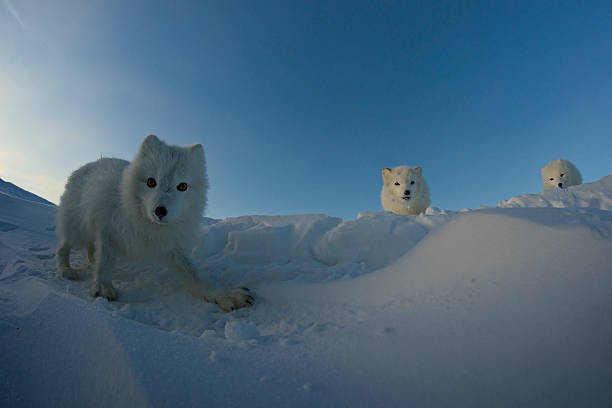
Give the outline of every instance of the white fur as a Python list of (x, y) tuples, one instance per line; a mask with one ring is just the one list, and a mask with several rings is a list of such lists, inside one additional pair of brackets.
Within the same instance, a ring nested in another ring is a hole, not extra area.
[(541, 169), (542, 180), (545, 189), (566, 188), (570, 186), (582, 184), (582, 178), (580, 173), (576, 167), (572, 163), (567, 160), (562, 159), (558, 159), (552, 161)]
[[(227, 311), (251, 305), (253, 299), (245, 288), (217, 291), (198, 277), (192, 263), (185, 254), (192, 247), (194, 234), (205, 208), (208, 185), (206, 174), (204, 150), (200, 144), (188, 147), (170, 146), (151, 134), (143, 142), (132, 163), (120, 159), (104, 158), (85, 165), (71, 174), (61, 199), (57, 219), (57, 231), (60, 241), (56, 257), (58, 274), (69, 279), (78, 279), (78, 273), (69, 266), (70, 249), (82, 249), (86, 251), (88, 260), (95, 263), (90, 294), (113, 300), (118, 296), (111, 280), (111, 273), (117, 254), (136, 260), (162, 261), (177, 273), (192, 294), (209, 302), (217, 303), (222, 310)], [(177, 186), (181, 183), (187, 183), (186, 191), (178, 191)], [(167, 214), (155, 213), (158, 207), (166, 208)], [(155, 179), (155, 186), (151, 187), (146, 184), (149, 178)]]
[(416, 215), (425, 211), (430, 204), (430, 192), (426, 181), (422, 174), (422, 167), (397, 166), (393, 168), (384, 168), (382, 171), (383, 185), (381, 193), (381, 201), (384, 209), (402, 215)]

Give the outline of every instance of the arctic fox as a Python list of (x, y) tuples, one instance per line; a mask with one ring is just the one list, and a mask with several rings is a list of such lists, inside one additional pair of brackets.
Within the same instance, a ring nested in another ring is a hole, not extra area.
[(57, 218), (57, 231), (60, 241), (56, 254), (57, 274), (69, 279), (78, 279), (76, 271), (69, 266), (70, 249), (84, 249), (89, 261), (94, 264), (90, 295), (94, 297), (100, 296), (110, 300), (116, 299), (117, 293), (111, 282), (111, 274), (117, 254), (136, 260), (162, 261), (178, 274), (190, 293), (209, 302), (215, 302), (224, 312), (252, 305), (254, 300), (245, 287), (226, 290), (215, 289), (197, 276), (195, 267), (186, 254), (193, 242), (194, 235), (205, 206), (208, 186), (203, 147), (199, 144), (187, 147), (169, 146), (152, 134), (144, 139), (137, 154), (132, 162), (111, 158), (103, 158), (85, 165), (71, 174), (60, 202)]
[(422, 167), (397, 166), (393, 168), (383, 168), (382, 172), (383, 184), (381, 195), (382, 204), (384, 209), (402, 215), (416, 215), (425, 211), (430, 204), (430, 192), (426, 181), (422, 174)]
[(578, 185), (582, 183), (582, 178), (580, 173), (576, 167), (572, 163), (567, 160), (562, 159), (558, 159), (552, 161), (541, 169), (542, 180), (545, 189), (564, 188), (575, 185)]

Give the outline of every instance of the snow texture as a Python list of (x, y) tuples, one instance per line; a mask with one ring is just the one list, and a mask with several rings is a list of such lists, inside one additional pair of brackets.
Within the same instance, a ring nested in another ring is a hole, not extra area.
[(44, 204), (49, 205), (56, 205), (49, 201), (42, 198), (21, 188), (17, 186), (12, 183), (4, 181), (0, 177), (0, 193), (13, 197), (18, 198), (25, 200)]
[(603, 210), (612, 210), (612, 175), (608, 175), (600, 180), (595, 182), (583, 184), (562, 189), (545, 190), (538, 194), (528, 194), (511, 198), (498, 203), (498, 206), (504, 208), (529, 207), (579, 208), (597, 208)]
[(253, 216), (203, 221), (199, 243), (193, 254), (202, 272), (220, 284), (251, 286), (257, 297), (256, 306), (227, 314), (188, 295), (173, 275), (159, 265), (119, 262), (113, 281), (121, 296), (115, 303), (87, 296), (89, 272), (81, 254), (74, 253), (83, 280), (72, 282), (55, 275), (53, 254), (57, 241), (54, 230), (56, 208), (0, 193), (0, 402), (0, 406), (72, 406), (165, 407), (182, 406), (403, 407), (407, 406), (534, 407), (612, 406), (612, 314), (612, 175), (597, 182), (501, 201), (500, 207), (458, 212), (429, 208), (425, 214), (409, 217), (383, 212), (368, 212), (346, 221), (323, 215)]

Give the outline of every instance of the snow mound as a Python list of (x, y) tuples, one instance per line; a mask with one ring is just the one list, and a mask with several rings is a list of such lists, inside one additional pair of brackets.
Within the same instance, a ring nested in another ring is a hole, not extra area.
[[(612, 322), (607, 313), (612, 297), (612, 212), (588, 209), (528, 209), (488, 209), (461, 214), (428, 235), (412, 250), (392, 265), (356, 279), (308, 286), (293, 284), (273, 285), (261, 290), (267, 301), (280, 309), (290, 307), (304, 309), (325, 310), (339, 320), (331, 311), (350, 310), (353, 322), (341, 321), (348, 329), (342, 332), (346, 339), (335, 339), (335, 350), (355, 349), (354, 361), (326, 352), (319, 358), (335, 362), (338, 373), (367, 371), (373, 378), (387, 378), (376, 393), (382, 406), (433, 406), (593, 406), (612, 400), (612, 391), (607, 384), (612, 378), (609, 362), (612, 358)], [(367, 380), (352, 377), (350, 390), (368, 388)], [(317, 324), (329, 323), (334, 318), (317, 316)]]
[[(216, 282), (250, 284), (257, 299), (254, 307), (224, 314), (213, 305), (192, 298), (171, 273), (161, 266), (118, 262), (112, 278), (121, 295), (116, 303), (88, 297), (89, 266), (80, 268), (81, 281), (67, 281), (56, 276), (53, 255), (57, 241), (53, 229), (56, 208), (0, 195), (0, 252), (0, 406), (280, 406), (303, 407), (371, 406), (481, 406), (514, 407), (612, 406), (612, 318), (612, 212), (600, 208), (612, 193), (609, 177), (598, 182), (567, 189), (578, 201), (563, 201), (564, 208), (493, 208), (453, 213), (431, 208), (422, 216), (406, 217), (385, 213), (363, 213), (349, 222), (323, 215), (259, 216), (203, 221), (202, 240), (194, 251), (196, 261)], [(577, 208), (589, 195), (595, 198), (587, 207)], [(82, 254), (74, 254), (77, 264), (83, 264)]]
[(530, 207), (576, 208), (595, 208), (603, 210), (612, 210), (612, 174), (597, 181), (590, 183), (586, 183), (564, 189), (559, 189), (545, 190), (538, 194), (527, 194), (510, 198), (499, 202), (497, 207), (507, 208)]
[(404, 216), (395, 214), (391, 212), (368, 212), (360, 213), (356, 220), (347, 221), (337, 225), (322, 236), (313, 247), (313, 255), (315, 259), (324, 264), (331, 265), (350, 263), (362, 263), (375, 267), (385, 266), (393, 262), (405, 253), (424, 237), (430, 230), (446, 222), (454, 213), (442, 211), (436, 213), (432, 210), (429, 214), (421, 214), (417, 216)]
[(359, 214), (357, 219), (343, 222), (341, 219), (324, 215), (261, 216), (249, 216), (230, 218), (203, 226), (198, 246), (194, 251), (194, 256), (206, 271), (220, 283), (251, 285), (262, 282), (295, 280), (317, 282), (357, 276), (392, 263), (408, 251), (432, 229), (449, 220), (455, 213), (430, 208), (427, 214), (411, 217), (397, 215), (390, 212), (369, 212)]

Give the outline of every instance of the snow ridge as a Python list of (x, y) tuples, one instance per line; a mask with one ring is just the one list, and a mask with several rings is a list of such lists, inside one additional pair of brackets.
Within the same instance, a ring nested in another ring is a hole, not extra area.
[(569, 208), (595, 208), (603, 210), (612, 210), (612, 175), (608, 175), (600, 180), (591, 183), (587, 183), (562, 189), (545, 190), (538, 194), (527, 194), (500, 201), (497, 206), (503, 208), (536, 207)]
[(17, 186), (12, 183), (5, 181), (0, 178), (0, 193), (7, 195), (11, 197), (18, 198), (24, 200), (38, 203), (48, 205), (55, 206), (55, 204), (45, 199), (27, 191)]

